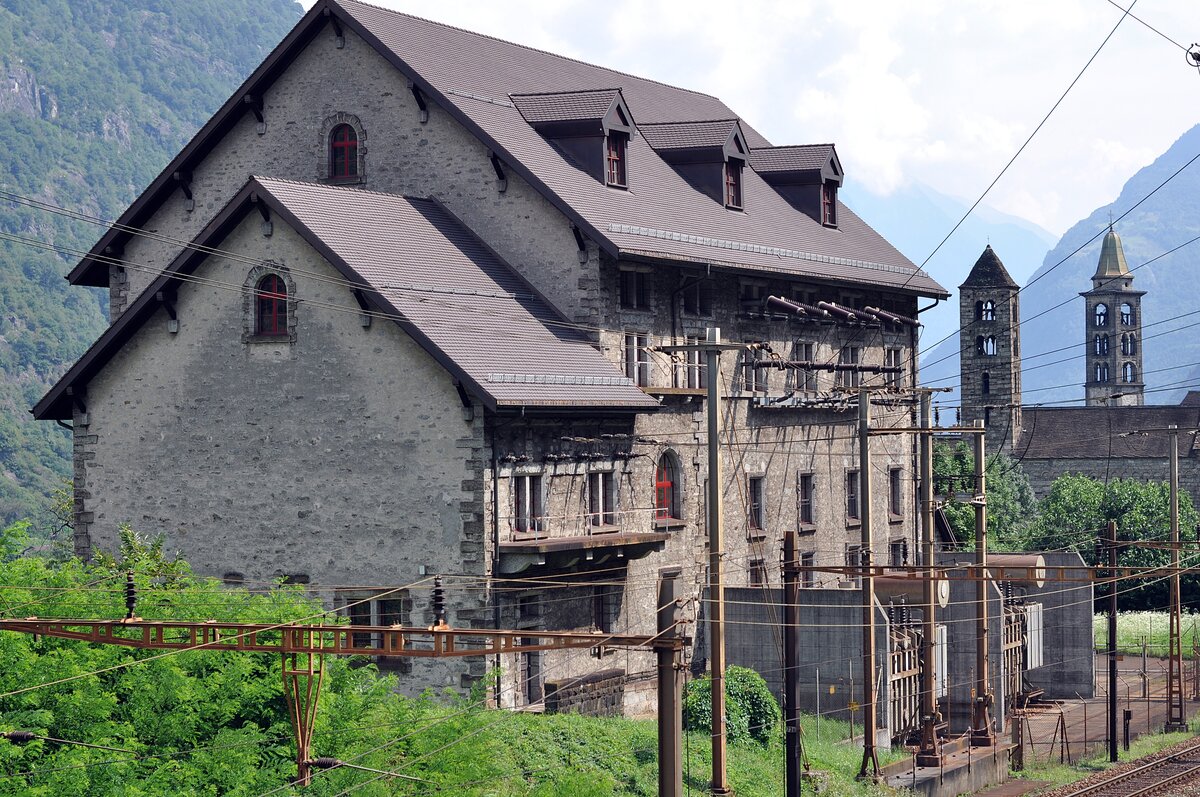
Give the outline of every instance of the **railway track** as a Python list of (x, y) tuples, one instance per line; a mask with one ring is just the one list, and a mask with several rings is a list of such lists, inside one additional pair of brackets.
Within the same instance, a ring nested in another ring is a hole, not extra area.
[(1062, 797), (1141, 797), (1159, 792), (1168, 787), (1191, 778), (1200, 777), (1200, 741), (1145, 764), (1114, 773), (1110, 777), (1090, 783), (1065, 793)]

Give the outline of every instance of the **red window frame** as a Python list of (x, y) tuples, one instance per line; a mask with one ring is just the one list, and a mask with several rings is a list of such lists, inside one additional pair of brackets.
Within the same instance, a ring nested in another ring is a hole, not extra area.
[(265, 337), (276, 337), (288, 335), (287, 312), (287, 287), (282, 278), (275, 274), (268, 274), (259, 281), (256, 290), (256, 334)]
[(742, 162), (735, 159), (728, 159), (725, 166), (725, 206), (734, 209), (742, 209), (743, 205), (742, 196)]
[(627, 171), (626, 166), (627, 144), (627, 137), (623, 132), (613, 131), (606, 136), (606, 181), (608, 185), (623, 188), (627, 187)]
[(337, 126), (331, 131), (329, 140), (330, 160), (330, 177), (334, 179), (346, 179), (358, 177), (358, 143), (357, 132), (350, 124), (342, 124)]
[(660, 459), (656, 469), (655, 484), (655, 520), (677, 519), (678, 514), (676, 500), (675, 483), (676, 479), (674, 462), (667, 454)]

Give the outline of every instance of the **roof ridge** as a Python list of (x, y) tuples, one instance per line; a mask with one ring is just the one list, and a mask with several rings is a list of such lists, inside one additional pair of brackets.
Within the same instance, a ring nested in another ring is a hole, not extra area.
[(250, 179), (264, 186), (266, 182), (282, 183), (299, 186), (319, 188), (332, 191), (351, 192), (358, 194), (386, 197), (394, 199), (402, 199), (406, 201), (420, 201), (438, 204), (432, 197), (385, 192), (357, 187), (353, 185), (341, 185), (264, 175), (251, 174)]
[(611, 88), (579, 89), (570, 89), (554, 91), (540, 92), (525, 92), (509, 93), (508, 97), (532, 97), (587, 93), (616, 92), (622, 91), (621, 87), (613, 87)]
[(686, 93), (709, 98), (725, 104), (720, 98), (714, 95), (674, 85), (666, 82), (603, 66), (579, 58), (575, 58), (488, 34), (481, 33), (416, 15), (402, 12), (363, 0), (329, 0), (334, 4), (352, 3), (431, 24), (444, 28), (491, 40), (597, 69), (643, 81)]
[(823, 142), (825, 143), (797, 144), (773, 145), (765, 147), (750, 147), (751, 151), (760, 151), (784, 149), (823, 147), (833, 147), (837, 145), (833, 142)]
[(728, 118), (687, 120), (677, 120), (658, 122), (651, 122), (639, 124), (638, 127), (646, 127), (691, 124), (708, 124), (720, 122), (740, 122), (740, 117), (726, 117)]

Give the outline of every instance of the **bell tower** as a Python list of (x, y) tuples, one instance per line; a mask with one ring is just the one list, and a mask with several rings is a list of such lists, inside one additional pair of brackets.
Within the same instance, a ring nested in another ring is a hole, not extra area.
[(1086, 357), (1085, 396), (1087, 406), (1141, 406), (1144, 402), (1144, 392), (1140, 301), (1145, 292), (1132, 289), (1133, 278), (1128, 268), (1120, 239), (1111, 226), (1104, 238), (1097, 269), (1092, 279), (1093, 289), (1081, 294), (1085, 300)]
[(987, 446), (992, 449), (1010, 449), (1020, 432), (1021, 376), (1019, 336), (1019, 288), (989, 244), (977, 261), (960, 289), (960, 368), (961, 422), (966, 426), (982, 419), (987, 430)]

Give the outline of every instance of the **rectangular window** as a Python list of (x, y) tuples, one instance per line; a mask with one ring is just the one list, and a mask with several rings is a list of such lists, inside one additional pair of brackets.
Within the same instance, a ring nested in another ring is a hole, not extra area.
[[(706, 375), (706, 357), (704, 352), (695, 350), (680, 352), (673, 369), (673, 381), (675, 388), (702, 389), (707, 388)], [(695, 346), (704, 342), (700, 337), (685, 337), (685, 344), (689, 346)]]
[(815, 306), (819, 300), (819, 296), (816, 291), (808, 287), (801, 285), (792, 285), (790, 293), (790, 297), (792, 301), (813, 306)]
[(740, 312), (744, 314), (760, 314), (763, 310), (763, 305), (766, 294), (766, 286), (760, 282), (742, 280), (739, 284), (739, 296)]
[(589, 521), (592, 526), (610, 526), (617, 525), (617, 505), (616, 482), (615, 474), (610, 471), (602, 471), (588, 473), (588, 493)]
[(849, 388), (858, 387), (860, 383), (860, 373), (858, 369), (861, 353), (861, 348), (853, 346), (843, 346), (839, 353), (839, 366), (843, 366), (838, 372), (838, 386)]
[(827, 182), (822, 185), (821, 196), (822, 218), (822, 224), (829, 226), (836, 226), (837, 222), (836, 205), (836, 189), (833, 184)]
[(814, 502), (814, 473), (800, 473), (798, 477), (797, 487), (798, 493), (798, 520), (801, 528), (810, 528), (815, 525)]
[[(802, 570), (800, 576), (801, 588), (814, 588), (816, 585), (816, 573), (811, 570)], [(802, 568), (810, 568), (815, 566), (815, 553), (811, 552), (806, 552), (800, 554), (800, 564)]]
[(609, 584), (599, 584), (593, 587), (593, 623), (599, 631), (607, 633), (612, 632), (616, 624), (619, 607), (620, 589), (617, 584), (607, 583)]
[(745, 391), (750, 393), (767, 392), (769, 388), (769, 373), (771, 369), (759, 367), (755, 364), (767, 362), (766, 354), (760, 349), (747, 349), (743, 355), (743, 386)]
[(725, 207), (741, 210), (743, 206), (742, 183), (742, 172), (743, 164), (741, 160), (731, 158), (726, 161), (725, 170)]
[[(863, 566), (862, 555), (862, 547), (859, 545), (846, 545), (845, 559), (846, 567), (857, 570)], [(857, 572), (852, 572), (847, 574), (847, 579), (856, 587), (860, 587), (862, 583), (861, 575)]]
[(903, 516), (903, 471), (899, 468), (891, 468), (889, 471), (889, 513), (893, 518)]
[(894, 540), (889, 543), (889, 563), (891, 567), (902, 567), (908, 564), (908, 546), (906, 540)]
[[(902, 368), (901, 358), (902, 354), (901, 349), (897, 348), (889, 348), (885, 350), (885, 357), (884, 366), (891, 368)], [(903, 387), (904, 376), (903, 371), (895, 371), (893, 372), (885, 372), (884, 377), (884, 381), (887, 386), (897, 389)]]
[(759, 476), (748, 478), (748, 503), (747, 507), (748, 521), (748, 527), (752, 534), (765, 530), (765, 508), (764, 477)]
[(709, 317), (713, 316), (713, 288), (711, 280), (699, 279), (682, 290), (682, 301), (683, 313), (690, 316)]
[(846, 473), (846, 516), (848, 522), (858, 522), (860, 518), (859, 491), (859, 471), (853, 470)]
[(626, 333), (624, 337), (624, 345), (623, 354), (625, 370), (625, 375), (632, 380), (636, 385), (644, 387), (650, 385), (650, 370), (649, 335), (641, 333)]
[(516, 532), (525, 533), (536, 533), (543, 530), (544, 519), (542, 475), (538, 474), (517, 474), (512, 477), (513, 499), (513, 527)]
[(649, 275), (642, 271), (621, 269), (619, 273), (619, 292), (620, 308), (642, 310), (649, 308), (648, 297), (648, 285)]
[[(411, 626), (412, 601), (406, 594), (393, 592), (386, 598), (365, 600), (361, 597), (348, 597), (346, 612), (352, 626)], [(383, 644), (382, 633), (353, 633), (353, 644), (358, 647), (382, 648)]]
[(628, 137), (626, 133), (616, 131), (612, 131), (607, 134), (606, 149), (606, 181), (608, 185), (621, 188), (627, 187), (627, 178), (626, 157)]
[(748, 582), (750, 587), (761, 587), (767, 585), (767, 574), (764, 560), (760, 559), (751, 559), (749, 565), (749, 578)]
[[(794, 383), (794, 390), (804, 392), (814, 392), (818, 391), (817, 371), (812, 369), (798, 369), (790, 372)], [(799, 362), (816, 363), (815, 344), (811, 342), (795, 341), (793, 348), (793, 360)]]

